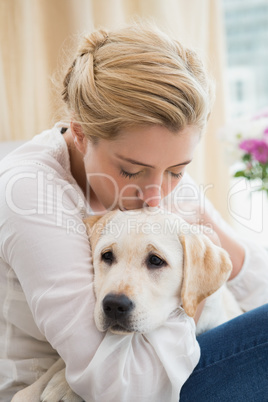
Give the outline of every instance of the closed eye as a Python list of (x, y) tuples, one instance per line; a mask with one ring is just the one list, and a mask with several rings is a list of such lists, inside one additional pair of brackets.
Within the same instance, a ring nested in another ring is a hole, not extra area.
[[(139, 175), (143, 173), (143, 171), (142, 170), (135, 173), (130, 173), (126, 171), (121, 168), (120, 173), (123, 177), (130, 179), (134, 179), (138, 177)], [(179, 179), (183, 177), (183, 172), (176, 173), (169, 171), (168, 170), (168, 174), (172, 176), (172, 178)]]
[(183, 172), (175, 173), (170, 171), (169, 174), (174, 178), (179, 179), (183, 176)]
[(126, 170), (121, 169), (120, 171), (120, 175), (121, 175), (126, 178), (130, 178), (129, 179), (138, 177), (142, 172), (143, 171), (140, 171), (135, 173), (131, 173), (124, 171)]

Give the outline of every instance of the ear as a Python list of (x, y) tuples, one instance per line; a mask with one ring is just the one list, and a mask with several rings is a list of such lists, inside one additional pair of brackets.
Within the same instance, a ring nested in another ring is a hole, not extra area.
[(103, 225), (101, 223), (100, 227), (95, 226), (100, 219), (103, 218), (103, 215), (93, 215), (84, 219), (83, 221), (86, 227), (87, 234), (90, 241), (91, 248), (92, 252), (93, 255), (95, 247), (95, 246), (100, 236), (102, 229), (103, 229)]
[(83, 221), (86, 227), (88, 236), (90, 238), (90, 242), (91, 246), (93, 252), (98, 241), (102, 233), (104, 228), (107, 224), (114, 216), (114, 215), (120, 211), (116, 210), (115, 211), (111, 211), (102, 215), (93, 215), (86, 218)]
[(94, 226), (98, 221), (99, 219), (103, 217), (103, 215), (91, 215), (83, 220), (84, 224), (85, 224), (88, 236), (90, 236), (92, 232)]
[(72, 121), (70, 123), (71, 132), (73, 139), (75, 145), (79, 152), (85, 155), (87, 150), (88, 140), (85, 136), (82, 129), (81, 125)]
[(187, 234), (185, 235), (179, 235), (179, 238), (183, 247), (184, 255), (184, 267), (182, 287), (182, 299), (183, 307), (187, 315), (194, 317), (198, 304), (204, 299), (213, 293), (223, 285), (227, 280), (232, 270), (232, 264), (227, 252), (213, 243), (206, 235)]

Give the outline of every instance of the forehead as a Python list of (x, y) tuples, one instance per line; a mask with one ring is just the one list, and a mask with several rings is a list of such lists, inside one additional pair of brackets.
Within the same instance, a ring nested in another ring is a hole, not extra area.
[(111, 245), (116, 246), (126, 251), (135, 248), (142, 250), (148, 249), (148, 244), (165, 253), (172, 249), (177, 248), (179, 243), (178, 234), (183, 230), (182, 226), (184, 222), (181, 218), (173, 216), (175, 215), (162, 213), (159, 209), (156, 213), (142, 212), (140, 210), (129, 212), (124, 212), (118, 211), (102, 229), (97, 246), (98, 251)]
[(194, 150), (199, 140), (200, 135), (200, 131), (197, 127), (191, 126), (187, 126), (175, 133), (162, 126), (153, 125), (148, 127), (140, 127), (129, 128), (121, 131), (115, 140), (111, 141), (107, 140), (101, 140), (99, 145), (103, 152), (109, 151), (109, 154), (119, 154), (148, 164), (156, 167), (160, 165), (171, 166), (192, 159)]

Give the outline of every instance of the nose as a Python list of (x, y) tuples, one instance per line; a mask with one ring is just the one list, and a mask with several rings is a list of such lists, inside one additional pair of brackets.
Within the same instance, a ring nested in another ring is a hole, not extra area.
[(113, 294), (108, 294), (103, 300), (102, 305), (103, 303), (103, 308), (105, 315), (109, 318), (115, 319), (118, 320), (126, 318), (133, 309), (134, 308), (134, 304), (128, 297), (123, 294), (119, 295)]
[(146, 186), (143, 189), (138, 191), (138, 198), (142, 200), (146, 205), (147, 206), (151, 207), (155, 207), (159, 206), (162, 197), (161, 196), (161, 185), (157, 184), (150, 184)]

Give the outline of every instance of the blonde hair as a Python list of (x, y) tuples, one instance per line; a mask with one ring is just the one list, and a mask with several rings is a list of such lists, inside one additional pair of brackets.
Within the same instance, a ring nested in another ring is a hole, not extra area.
[(95, 140), (99, 138), (112, 139), (123, 129), (129, 127), (153, 125), (162, 125), (175, 133), (188, 125), (196, 126), (203, 130), (210, 112), (212, 97), (211, 83), (205, 71), (202, 63), (195, 52), (184, 47), (177, 41), (172, 39), (155, 27), (138, 23), (115, 31), (98, 30), (82, 38), (77, 54), (64, 79), (64, 88), (62, 94), (64, 100), (75, 121), (81, 124), (83, 131), (87, 138)]

